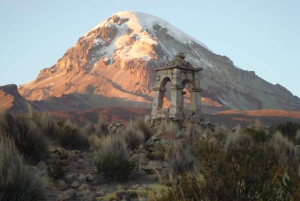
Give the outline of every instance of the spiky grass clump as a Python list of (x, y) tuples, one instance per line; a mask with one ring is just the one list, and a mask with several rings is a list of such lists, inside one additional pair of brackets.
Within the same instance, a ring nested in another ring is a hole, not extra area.
[(126, 146), (125, 140), (123, 136), (116, 134), (112, 135), (110, 135), (106, 137), (102, 140), (101, 147), (95, 159), (95, 164), (98, 173), (106, 177), (107, 179), (126, 180), (131, 171), (135, 168), (135, 164), (129, 160), (129, 155), (128, 150)]
[(178, 131), (179, 129), (177, 125), (172, 121), (162, 120), (164, 121), (161, 121), (158, 127), (157, 132), (172, 131)]
[(169, 154), (169, 158), (170, 172), (171, 176), (178, 175), (183, 175), (184, 173), (191, 172), (194, 170), (195, 160), (191, 153), (190, 152), (189, 147), (185, 147), (181, 141), (177, 141), (179, 142), (173, 142), (171, 150)]
[(137, 129), (141, 131), (143, 133), (145, 140), (146, 141), (150, 139), (153, 135), (154, 133), (149, 124), (144, 121), (143, 119), (139, 118), (136, 121), (136, 125)]
[(0, 141), (0, 201), (6, 201), (10, 200), (19, 201), (41, 201), (46, 200), (46, 187), (41, 178), (38, 174), (33, 172), (33, 171), (29, 166), (25, 165), (24, 159), (19, 153), (13, 142), (8, 138), (2, 138)]
[(98, 137), (105, 136), (109, 135), (110, 134), (110, 130), (109, 125), (100, 119), (99, 119), (97, 124), (94, 125), (94, 129), (95, 127), (93, 134), (97, 135)]
[(88, 149), (90, 145), (88, 141), (88, 136), (82, 133), (81, 133), (80, 129), (77, 125), (70, 123), (70, 121), (65, 122), (61, 121), (56, 125), (58, 125), (56, 130), (55, 133), (56, 138), (59, 145), (66, 149), (70, 149), (68, 150), (75, 149), (80, 149), (78, 150)]
[(35, 163), (45, 159), (49, 152), (49, 146), (48, 141), (42, 130), (37, 126), (36, 122), (31, 119), (27, 117), (20, 116), (16, 116), (9, 113), (4, 113), (1, 118), (0, 123), (0, 138), (7, 137), (11, 139), (14, 143), (17, 149), (24, 157), (28, 162)]
[(38, 126), (49, 139), (54, 140), (55, 138), (55, 132), (57, 125), (56, 123), (48, 112), (44, 112), (39, 118), (34, 118)]
[(140, 145), (144, 143), (145, 136), (143, 135), (142, 131), (138, 130), (137, 130), (133, 127), (129, 125), (130, 126), (127, 126), (123, 133), (125, 140), (128, 149), (133, 150), (137, 149)]

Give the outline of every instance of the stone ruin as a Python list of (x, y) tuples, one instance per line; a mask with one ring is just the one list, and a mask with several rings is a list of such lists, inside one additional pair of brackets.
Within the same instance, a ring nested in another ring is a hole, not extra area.
[[(166, 67), (160, 68), (155, 69), (156, 73), (155, 86), (153, 87), (154, 93), (151, 115), (148, 119), (151, 119), (152, 122), (156, 120), (163, 119), (169, 119), (177, 121), (180, 120), (189, 120), (196, 123), (200, 123), (203, 119), (202, 117), (201, 100), (200, 91), (201, 93), (199, 74), (198, 72), (203, 70), (203, 68), (194, 68), (189, 62), (185, 61), (185, 56), (182, 52), (175, 54), (175, 60), (168, 63)], [(163, 103), (165, 95), (167, 82), (171, 82), (171, 105), (167, 108), (163, 108)], [(184, 95), (187, 94), (183, 90), (187, 83), (189, 87), (190, 97), (190, 108), (186, 110), (184, 108)]]

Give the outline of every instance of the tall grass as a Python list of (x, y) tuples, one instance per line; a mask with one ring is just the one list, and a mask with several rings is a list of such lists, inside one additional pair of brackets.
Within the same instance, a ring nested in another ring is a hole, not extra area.
[(128, 149), (133, 150), (138, 149), (139, 146), (144, 143), (145, 139), (145, 136), (144, 136), (142, 131), (140, 130), (135, 129), (133, 126), (129, 125), (128, 125), (124, 131), (123, 132), (123, 133)]
[(101, 142), (101, 147), (98, 152), (97, 156), (95, 158), (95, 164), (98, 173), (106, 177), (107, 179), (126, 180), (128, 176), (135, 166), (134, 162), (129, 161), (129, 153), (127, 148), (126, 145), (124, 137), (118, 134), (113, 134), (102, 138), (103, 138)]
[(24, 157), (28, 162), (35, 163), (45, 159), (49, 152), (48, 147), (49, 149), (49, 144), (47, 139), (42, 130), (37, 126), (36, 122), (31, 119), (27, 117), (13, 115), (9, 113), (4, 113), (0, 119), (0, 138), (8, 137), (13, 141), (17, 149)]
[(0, 197), (0, 201), (7, 201), (11, 200), (16, 201), (41, 201), (46, 200), (46, 189), (45, 184), (40, 176), (32, 170), (29, 166), (25, 165), (24, 159), (19, 153), (12, 140), (3, 136), (0, 140)]
[(90, 145), (88, 140), (88, 136), (82, 133), (81, 132), (80, 128), (75, 124), (74, 124), (68, 120), (69, 121), (63, 122), (65, 121), (61, 121), (57, 123), (57, 127), (55, 133), (56, 139), (59, 145), (66, 149), (80, 149), (78, 150), (88, 149)]

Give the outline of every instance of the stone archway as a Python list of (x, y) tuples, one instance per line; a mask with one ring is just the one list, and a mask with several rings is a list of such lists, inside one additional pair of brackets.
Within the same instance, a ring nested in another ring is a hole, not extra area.
[[(201, 99), (200, 92), (202, 91), (200, 87), (200, 82), (198, 72), (203, 70), (203, 68), (195, 68), (188, 62), (184, 60), (185, 57), (183, 53), (179, 53), (175, 55), (175, 60), (168, 63), (166, 67), (155, 69), (157, 73), (155, 82), (153, 103), (152, 104), (151, 119), (166, 118), (178, 119), (187, 118), (201, 119), (202, 115), (201, 104)], [(190, 107), (186, 115), (183, 111), (183, 92), (184, 86), (188, 83), (190, 90)], [(167, 108), (162, 108), (163, 104), (163, 100), (165, 95), (166, 90), (165, 86), (168, 81), (172, 82), (171, 83), (171, 106)]]

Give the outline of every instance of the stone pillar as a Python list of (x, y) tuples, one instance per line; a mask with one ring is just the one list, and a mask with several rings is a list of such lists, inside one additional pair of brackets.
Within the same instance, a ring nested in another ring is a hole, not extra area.
[(181, 107), (182, 103), (182, 98), (183, 100), (182, 93), (182, 89), (183, 89), (182, 85), (172, 85), (171, 88), (171, 101), (172, 105), (169, 108), (169, 116), (170, 118), (179, 119), (182, 117), (182, 110), (183, 108)]
[(160, 88), (154, 88), (152, 89), (156, 92), (154, 92), (154, 96), (152, 105), (151, 118), (156, 118), (157, 116), (158, 111), (161, 109), (162, 109), (164, 96), (165, 94), (165, 90), (163, 90)]
[(201, 103), (201, 97), (200, 92), (203, 90), (199, 88), (192, 88), (190, 91), (191, 96), (190, 99), (190, 110), (195, 114), (193, 115), (202, 116)]

